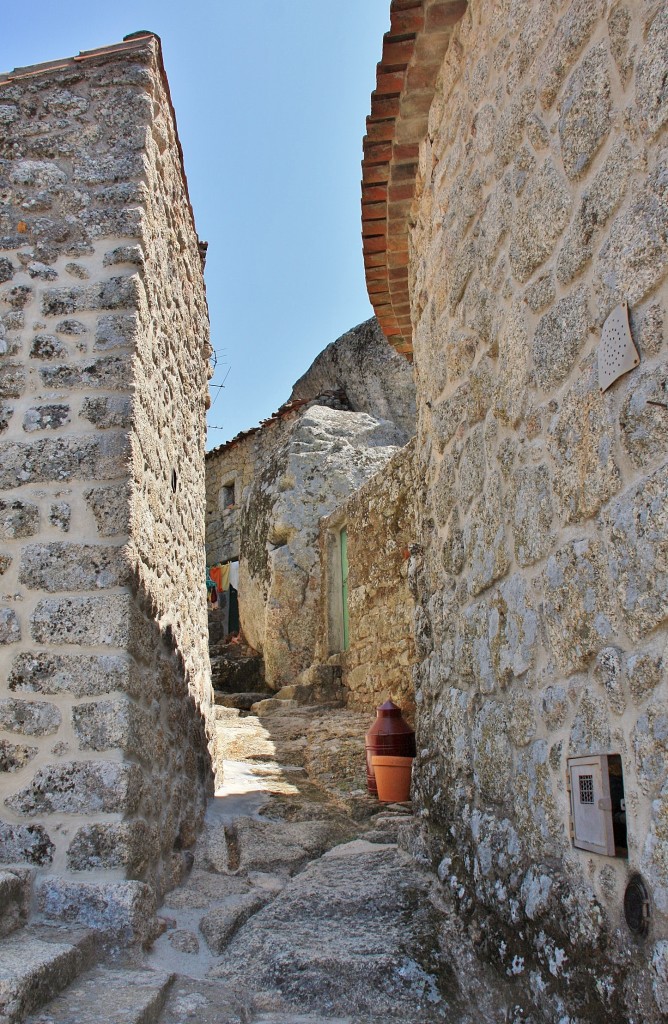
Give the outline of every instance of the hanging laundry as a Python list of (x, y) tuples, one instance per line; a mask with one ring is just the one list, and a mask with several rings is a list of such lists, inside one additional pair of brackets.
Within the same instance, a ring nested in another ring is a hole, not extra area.
[(230, 569), (230, 574), (229, 578), (230, 586), (234, 587), (238, 592), (239, 588), (239, 561), (232, 561), (229, 563)]
[(223, 592), (227, 590), (229, 586), (229, 578), (230, 570), (229, 563), (219, 563), (209, 568), (210, 577), (214, 580), (219, 592)]
[(227, 635), (229, 631), (229, 592), (220, 591), (218, 595), (218, 603), (219, 613), (218, 617), (222, 628), (223, 636)]
[(220, 564), (209, 567), (209, 573), (219, 592), (227, 589), (227, 587), (223, 585), (222, 574), (222, 566)]

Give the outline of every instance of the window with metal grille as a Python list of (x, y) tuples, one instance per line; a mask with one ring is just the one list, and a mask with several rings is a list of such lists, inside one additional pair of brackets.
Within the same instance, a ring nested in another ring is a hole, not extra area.
[(580, 803), (585, 804), (594, 804), (594, 794), (593, 775), (579, 775), (579, 785)]
[(229, 508), (234, 506), (236, 502), (235, 497), (235, 481), (232, 480), (222, 486), (220, 497), (220, 507), (223, 509)]

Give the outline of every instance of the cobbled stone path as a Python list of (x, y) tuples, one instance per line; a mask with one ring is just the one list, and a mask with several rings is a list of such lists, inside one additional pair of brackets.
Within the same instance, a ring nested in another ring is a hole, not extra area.
[(440, 901), (433, 875), (412, 860), (397, 841), (413, 820), (410, 805), (383, 805), (366, 795), (364, 784), (364, 737), (369, 717), (337, 707), (307, 706), (273, 698), (260, 702), (248, 716), (233, 708), (219, 707), (217, 724), (224, 747), (224, 784), (210, 804), (189, 877), (169, 895), (159, 913), (165, 929), (149, 952), (90, 970), (36, 1016), (30, 1024), (323, 1024), (466, 1024), (508, 1021), (508, 1012), (482, 980), (475, 960)]

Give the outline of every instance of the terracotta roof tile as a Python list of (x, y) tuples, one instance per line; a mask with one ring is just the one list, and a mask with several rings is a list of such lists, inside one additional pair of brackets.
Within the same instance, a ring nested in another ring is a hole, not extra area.
[(364, 262), (369, 297), (384, 333), (400, 353), (412, 359), (412, 337), (408, 283), (408, 220), (414, 196), (419, 146), (427, 130), (428, 112), (433, 99), (436, 79), (454, 26), (466, 10), (467, 0), (391, 0), (390, 17), (391, 29), (384, 37), (381, 62), (377, 65), (377, 87), (371, 96), (371, 112), (367, 120), (362, 167), (362, 227)]

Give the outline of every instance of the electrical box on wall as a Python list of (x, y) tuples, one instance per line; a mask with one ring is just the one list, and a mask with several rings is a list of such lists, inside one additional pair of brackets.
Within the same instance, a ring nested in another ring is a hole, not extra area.
[(578, 848), (609, 856), (627, 856), (626, 821), (622, 765), (620, 755), (604, 754), (568, 758), (568, 784), (570, 792), (573, 845)]

